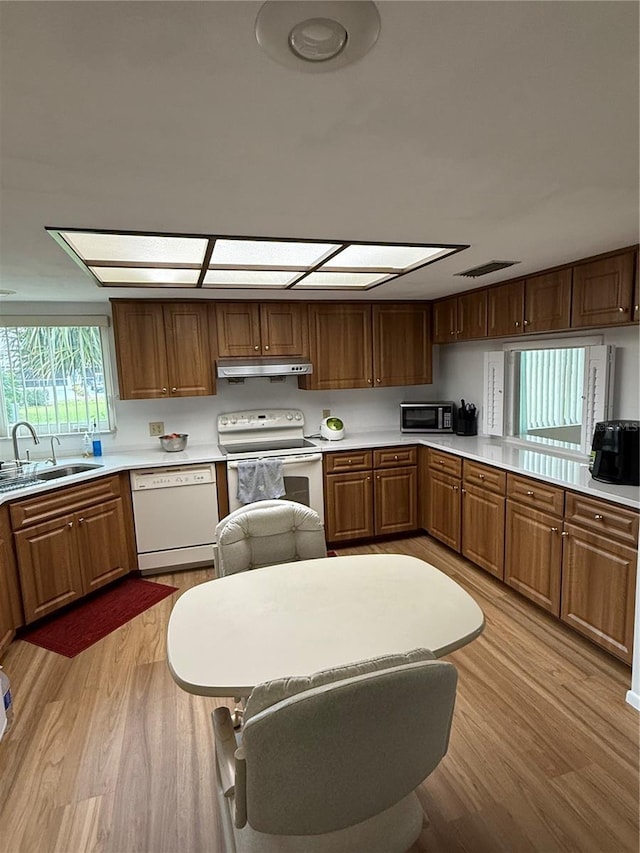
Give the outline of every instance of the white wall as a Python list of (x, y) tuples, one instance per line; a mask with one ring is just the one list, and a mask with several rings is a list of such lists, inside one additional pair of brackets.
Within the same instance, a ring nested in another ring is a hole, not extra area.
[[(482, 404), (483, 374), (483, 354), (488, 351), (500, 351), (505, 342), (513, 342), (514, 338), (464, 342), (436, 347), (440, 352), (440, 369), (436, 376), (443, 398), (458, 400), (463, 397), (466, 402), (474, 402), (480, 410)], [(638, 327), (619, 327), (607, 331), (597, 330), (583, 334), (602, 335), (604, 344), (616, 345), (616, 358), (613, 418), (640, 419), (640, 385), (638, 380), (640, 345)], [(482, 412), (479, 412), (479, 424), (482, 424)]]

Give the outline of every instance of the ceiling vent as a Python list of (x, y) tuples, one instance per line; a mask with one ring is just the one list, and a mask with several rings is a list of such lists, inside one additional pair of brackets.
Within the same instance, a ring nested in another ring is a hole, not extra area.
[(464, 271), (454, 275), (466, 277), (478, 277), (510, 267), (521, 262), (517, 261), (501, 261), (492, 261), (482, 265)]

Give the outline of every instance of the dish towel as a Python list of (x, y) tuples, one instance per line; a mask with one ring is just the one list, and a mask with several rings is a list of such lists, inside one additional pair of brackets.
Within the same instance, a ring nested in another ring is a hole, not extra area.
[(237, 499), (242, 504), (246, 504), (261, 500), (280, 498), (285, 494), (282, 460), (275, 458), (260, 459), (238, 462), (238, 482)]

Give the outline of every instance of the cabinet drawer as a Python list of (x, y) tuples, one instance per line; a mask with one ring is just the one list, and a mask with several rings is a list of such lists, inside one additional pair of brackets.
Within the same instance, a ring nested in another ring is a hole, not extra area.
[(416, 447), (394, 447), (375, 450), (373, 453), (373, 464), (375, 468), (384, 468), (395, 467), (403, 465), (416, 465)]
[(497, 494), (504, 495), (506, 486), (506, 473), (498, 469), (468, 460), (464, 460), (463, 467), (463, 477), (465, 485), (475, 485)]
[(456, 456), (431, 449), (429, 449), (429, 468), (443, 472), (455, 477), (461, 477), (462, 471), (462, 458)]
[(563, 515), (564, 495), (564, 490), (546, 484), (540, 481), (521, 477), (516, 475), (507, 474), (507, 493), (508, 497), (527, 506), (548, 512), (559, 516)]
[(81, 485), (58, 489), (54, 491), (11, 503), (10, 508), (11, 524), (14, 531), (32, 524), (42, 522), (87, 506), (120, 496), (120, 479), (118, 475), (89, 481)]
[(622, 544), (637, 548), (638, 537), (639, 517), (637, 512), (606, 502), (594, 500), (577, 493), (567, 492), (566, 499), (565, 520), (586, 527), (592, 533), (600, 533)]
[(346, 452), (328, 453), (324, 455), (325, 467), (326, 474), (372, 469), (372, 452), (356, 450), (352, 452)]

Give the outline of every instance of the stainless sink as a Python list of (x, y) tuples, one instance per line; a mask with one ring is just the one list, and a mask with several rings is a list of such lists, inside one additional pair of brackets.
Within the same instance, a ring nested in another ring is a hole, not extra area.
[(77, 463), (57, 467), (40, 471), (35, 476), (36, 479), (46, 481), (68, 476), (79, 473), (85, 472), (103, 467), (103, 464), (89, 463)]

